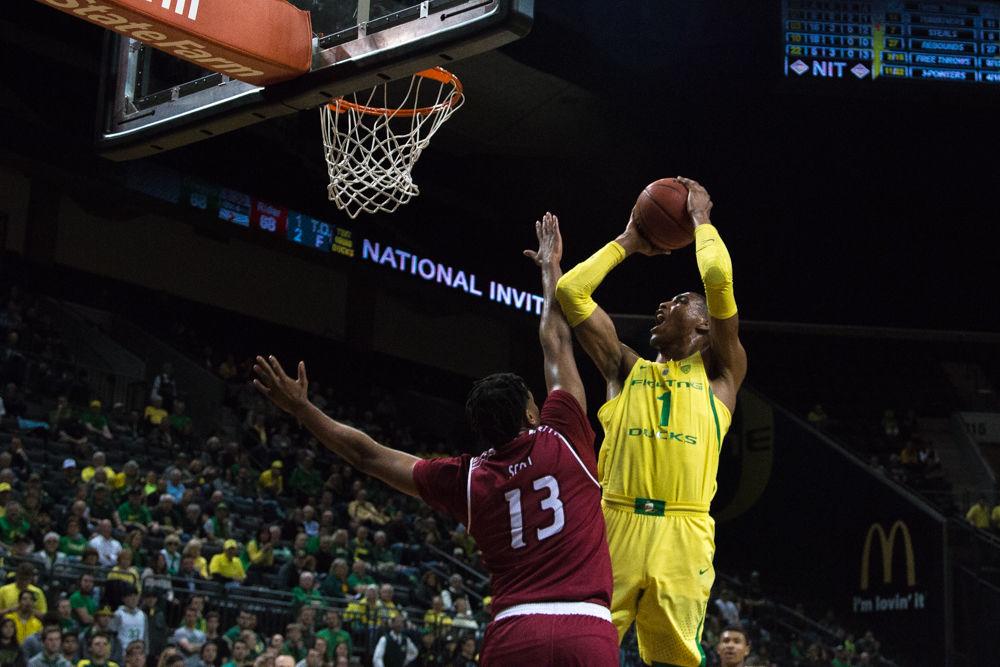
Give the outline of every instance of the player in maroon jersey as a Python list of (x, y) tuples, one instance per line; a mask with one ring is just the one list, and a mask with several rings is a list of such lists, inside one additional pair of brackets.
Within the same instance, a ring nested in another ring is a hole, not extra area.
[(548, 395), (540, 411), (521, 377), (511, 374), (495, 374), (477, 381), (465, 405), (472, 429), (489, 449), (476, 457), (467, 455), (426, 460), (381, 445), (362, 432), (331, 419), (308, 401), (305, 365), (300, 361), (296, 379), (288, 377), (275, 357), (256, 357), (254, 385), (276, 405), (294, 416), (325, 445), (361, 472), (378, 478), (406, 494), (420, 497), (437, 510), (463, 523), (478, 545), (492, 578), (494, 620), (486, 630), (480, 662), (487, 667), (537, 665), (618, 665), (617, 633), (610, 621), (611, 569), (596, 473), (593, 432), (586, 418), (585, 395), (573, 356), (571, 331), (554, 297), (562, 249), (557, 217), (547, 214), (536, 226), (539, 251), (524, 251), (541, 268), (544, 302), (539, 332)]

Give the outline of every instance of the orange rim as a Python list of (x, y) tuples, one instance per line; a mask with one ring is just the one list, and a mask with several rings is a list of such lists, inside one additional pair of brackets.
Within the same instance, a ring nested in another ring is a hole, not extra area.
[(337, 98), (328, 103), (327, 107), (337, 113), (348, 110), (353, 110), (361, 114), (400, 117), (410, 117), (418, 115), (427, 115), (457, 105), (463, 96), (463, 87), (459, 79), (452, 73), (440, 67), (435, 67), (415, 73), (414, 76), (435, 80), (443, 84), (451, 84), (454, 90), (445, 100), (435, 105), (411, 109), (400, 109), (377, 107), (371, 107), (348, 101), (343, 98)]

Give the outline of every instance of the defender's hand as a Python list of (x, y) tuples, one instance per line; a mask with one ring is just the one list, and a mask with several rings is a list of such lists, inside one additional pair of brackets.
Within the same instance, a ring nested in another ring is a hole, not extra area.
[(293, 380), (284, 371), (278, 360), (273, 355), (266, 358), (257, 355), (253, 370), (257, 377), (253, 381), (254, 386), (265, 396), (271, 400), (276, 406), (294, 416), (298, 416), (309, 404), (307, 393), (308, 383), (304, 362), (300, 361), (297, 368), (297, 377)]
[(547, 211), (541, 221), (536, 221), (535, 226), (539, 247), (537, 251), (524, 250), (523, 254), (533, 260), (537, 266), (542, 267), (544, 263), (557, 265), (561, 262), (562, 250), (562, 239), (557, 216)]
[(713, 204), (709, 194), (705, 188), (697, 182), (692, 179), (678, 176), (677, 180), (686, 186), (689, 192), (687, 200), (687, 209), (695, 225), (710, 223), (710, 214)]

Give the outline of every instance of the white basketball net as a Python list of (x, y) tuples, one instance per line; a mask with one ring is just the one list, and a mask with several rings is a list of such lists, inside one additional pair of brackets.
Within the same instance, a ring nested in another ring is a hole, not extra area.
[(411, 170), (437, 130), (464, 102), (461, 84), (457, 78), (439, 67), (414, 74), (401, 102), (390, 104), (389, 84), (381, 84), (372, 89), (337, 98), (321, 109), (322, 132), (330, 182), (328, 189), (329, 198), (353, 219), (363, 211), (368, 213), (391, 212), (419, 194), (419, 187), (413, 182)]

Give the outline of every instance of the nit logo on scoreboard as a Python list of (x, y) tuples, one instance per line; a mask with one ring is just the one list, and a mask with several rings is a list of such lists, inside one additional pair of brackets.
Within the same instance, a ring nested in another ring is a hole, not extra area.
[(843, 0), (783, 0), (784, 67), (786, 77), (832, 79), (907, 79), (942, 80), (1000, 84), (1000, 7), (994, 2), (935, 3), (911, 2), (880, 2), (860, 3)]
[[(822, 78), (845, 78), (844, 70), (849, 63), (836, 61), (810, 60), (810, 65), (801, 59), (797, 59), (789, 65), (787, 58), (785, 58), (786, 77), (789, 70), (800, 76), (810, 72), (813, 77)], [(872, 70), (864, 64), (859, 62), (853, 65), (848, 71), (859, 79), (868, 78)]]

